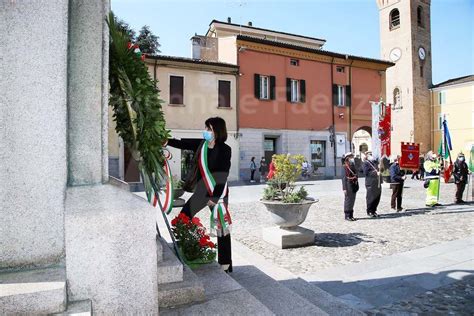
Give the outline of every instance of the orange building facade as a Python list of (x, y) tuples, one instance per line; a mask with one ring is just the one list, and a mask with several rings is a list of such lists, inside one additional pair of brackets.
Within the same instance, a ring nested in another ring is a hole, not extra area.
[[(340, 158), (345, 151), (353, 150), (350, 144), (355, 133), (361, 129), (371, 132), (371, 102), (379, 101), (383, 95), (384, 71), (393, 64), (388, 62), (340, 54), (245, 36), (237, 35), (238, 64), (240, 69), (239, 86), (239, 95), (238, 124), (240, 135), (240, 144), (241, 166), (246, 167), (252, 156), (270, 158), (273, 153), (282, 153), (303, 154), (311, 164), (316, 175), (325, 178), (337, 177)], [(247, 170), (241, 170), (244, 175)]]

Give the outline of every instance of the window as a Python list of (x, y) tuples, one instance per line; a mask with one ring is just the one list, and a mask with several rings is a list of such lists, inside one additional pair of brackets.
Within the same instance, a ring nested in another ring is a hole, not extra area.
[(340, 73), (344, 73), (345, 71), (345, 67), (341, 66), (337, 66), (336, 69), (337, 72)]
[(290, 65), (295, 66), (299, 66), (299, 60), (295, 59), (290, 59)]
[(346, 86), (342, 85), (333, 84), (333, 105), (338, 106), (350, 106), (351, 104), (351, 86), (349, 85)]
[(299, 98), (299, 84), (298, 80), (291, 80), (291, 102), (298, 102)]
[(345, 86), (339, 85), (338, 86), (337, 101), (337, 105), (340, 106), (344, 106), (345, 104)]
[(260, 76), (260, 99), (269, 99), (269, 77), (267, 76)]
[(443, 113), (439, 113), (438, 116), (438, 130), (442, 130), (443, 126), (443, 122), (444, 118), (445, 115)]
[(420, 6), (418, 6), (417, 11), (417, 20), (418, 26), (423, 27), (424, 27), (423, 22), (423, 8)]
[(400, 14), (398, 9), (393, 9), (390, 13), (390, 30), (392, 30), (400, 27)]
[(228, 81), (219, 80), (218, 85), (218, 107), (226, 107), (230, 108), (231, 106), (231, 83), (232, 82)]
[(325, 154), (326, 142), (324, 141), (312, 140), (310, 143), (311, 158), (311, 162), (313, 167), (313, 169), (317, 169), (319, 167), (325, 167)]
[(262, 100), (274, 100), (275, 98), (275, 86), (276, 80), (275, 76), (269, 76), (257, 74), (254, 74), (254, 90), (255, 98)]
[(300, 102), (304, 103), (305, 101), (305, 80), (299, 80), (287, 78), (287, 101), (290, 102), (295, 103)]
[(439, 105), (443, 105), (446, 104), (446, 92), (444, 91), (440, 91), (438, 95), (439, 97)]
[(393, 92), (393, 104), (392, 109), (396, 110), (397, 109), (402, 109), (401, 98), (401, 92), (399, 88), (395, 88)]
[(184, 81), (184, 77), (180, 76), (170, 76), (170, 98), (169, 103), (171, 104), (175, 104), (180, 105), (184, 104), (183, 95)]

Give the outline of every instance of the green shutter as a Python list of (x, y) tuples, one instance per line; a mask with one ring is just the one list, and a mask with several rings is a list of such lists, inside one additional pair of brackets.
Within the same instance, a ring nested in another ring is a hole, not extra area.
[(303, 103), (306, 101), (306, 91), (305, 80), (300, 80), (300, 102), (304, 102)]
[(346, 104), (344, 105), (348, 106), (351, 106), (351, 86), (349, 85), (345, 87), (346, 97)]
[(275, 100), (275, 90), (276, 80), (275, 76), (270, 76), (270, 98), (271, 100)]
[(255, 98), (260, 99), (260, 75), (258, 74), (254, 74), (254, 86)]
[(291, 80), (292, 79), (288, 78), (286, 80), (286, 89), (287, 101), (290, 102), (291, 102)]

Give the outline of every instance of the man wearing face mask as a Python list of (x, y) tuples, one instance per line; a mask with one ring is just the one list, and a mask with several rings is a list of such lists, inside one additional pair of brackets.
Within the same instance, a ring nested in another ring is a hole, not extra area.
[(392, 191), (391, 202), (391, 209), (394, 211), (399, 212), (403, 210), (402, 203), (402, 197), (404, 182), (406, 178), (404, 171), (400, 170), (399, 162), (400, 156), (397, 155), (394, 159), (393, 163), (390, 167), (390, 175)]
[(454, 164), (454, 169), (453, 174), (455, 182), (457, 189), (455, 197), (455, 204), (461, 204), (466, 202), (462, 200), (462, 198), (465, 187), (468, 182), (468, 175), (471, 174), (465, 161), (465, 157), (463, 153), (459, 153), (457, 159)]
[(356, 194), (359, 189), (359, 186), (357, 172), (355, 166), (354, 156), (350, 151), (344, 155), (343, 160), (343, 164), (342, 181), (344, 196), (344, 208), (345, 220), (350, 221), (356, 221), (353, 215), (354, 213), (354, 206), (356, 198)]
[(425, 206), (434, 207), (440, 205), (438, 202), (439, 196), (440, 174), (440, 164), (437, 159), (437, 155), (431, 151), (427, 153), (424, 164), (425, 174), (426, 199)]
[(363, 165), (363, 171), (365, 178), (366, 193), (367, 213), (369, 217), (375, 218), (379, 216), (376, 211), (381, 197), (381, 181), (380, 177), (379, 164), (377, 160), (372, 156), (372, 153), (368, 152), (365, 158)]

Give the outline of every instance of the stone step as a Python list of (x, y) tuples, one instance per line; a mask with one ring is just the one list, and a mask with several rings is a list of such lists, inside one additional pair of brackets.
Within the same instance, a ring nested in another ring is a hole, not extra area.
[(174, 307), (204, 300), (205, 296), (203, 284), (200, 280), (190, 268), (182, 265), (183, 269), (182, 281), (178, 282), (159, 284), (158, 291), (158, 300), (160, 308), (169, 307)]
[(205, 294), (205, 301), (187, 305), (176, 308), (160, 308), (160, 315), (273, 315), (273, 313), (226, 273), (220, 269), (219, 265), (215, 264), (208, 264), (193, 270), (204, 286)]
[(158, 270), (157, 277), (159, 285), (164, 284), (183, 281), (183, 265), (180, 261), (176, 256), (174, 252), (169, 246), (166, 241), (159, 237), (157, 237), (157, 245), (160, 244), (162, 249), (162, 260), (157, 263)]
[(84, 300), (80, 301), (68, 302), (67, 306), (67, 310), (61, 313), (53, 314), (56, 316), (74, 315), (75, 316), (91, 316), (92, 314), (92, 304), (90, 300)]
[(56, 266), (52, 267), (15, 271), (6, 271), (0, 273), (0, 315), (11, 314), (47, 314), (63, 312), (66, 308), (66, 275), (64, 266)]
[(336, 297), (316, 286), (300, 278), (293, 279), (280, 281), (280, 283), (286, 287), (299, 295), (330, 315), (365, 315), (364, 313), (346, 304)]
[(272, 278), (253, 266), (249, 265), (240, 265), (234, 267), (234, 271), (231, 276), (245, 289), (264, 305), (273, 313), (277, 315), (329, 315), (326, 312), (308, 300)]
[(298, 277), (289, 271), (278, 266), (239, 242), (235, 240), (234, 245), (235, 254), (234, 259), (234, 272), (231, 276), (273, 312), (277, 314), (345, 315), (364, 315), (360, 311), (349, 306), (343, 301), (314, 285)]

